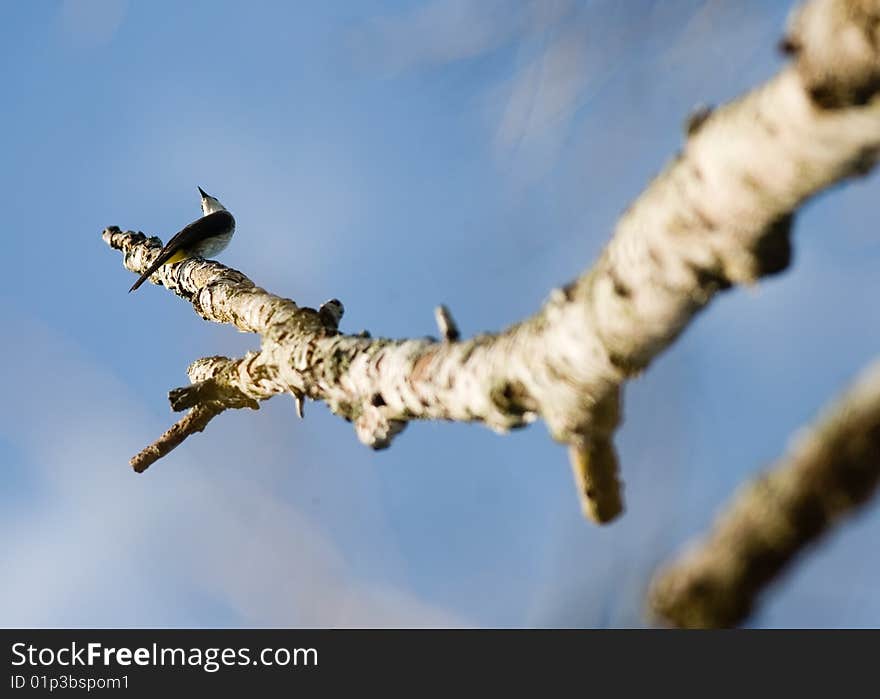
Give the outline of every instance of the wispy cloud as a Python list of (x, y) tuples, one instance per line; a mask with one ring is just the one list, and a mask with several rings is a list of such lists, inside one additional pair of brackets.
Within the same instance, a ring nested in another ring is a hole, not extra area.
[(551, 23), (571, 5), (567, 0), (520, 2), (505, 0), (429, 0), (404, 13), (371, 18), (350, 35), (350, 46), (355, 64), (381, 70), (389, 74), (420, 69), (478, 57), (514, 41), (523, 34)]
[[(517, 2), (465, 0), (428, 0), (405, 13), (377, 18), (364, 23), (354, 34), (352, 49), (355, 64), (385, 75), (439, 68), (452, 63), (477, 59), (500, 49), (508, 50), (509, 73), (486, 85), (483, 104), (497, 158), (519, 177), (536, 180), (555, 164), (580, 110), (589, 104), (605, 86), (614, 84), (626, 64), (641, 61), (659, 61), (668, 71), (652, 71), (652, 83), (637, 86), (646, 95), (654, 94), (656, 86), (679, 84), (721, 74), (737, 73), (755, 56), (752, 48), (766, 41), (767, 11), (761, 2), (733, 3), (726, 0), (674, 0), (641, 3), (638, 8), (612, 0), (539, 2)], [(712, 27), (729, 26), (733, 30), (721, 37)], [(719, 56), (719, 62), (694, 60), (698, 56)], [(683, 116), (693, 104), (681, 107)]]
[[(208, 468), (210, 464), (194, 462), (184, 451), (172, 477), (135, 476), (126, 466), (127, 453), (162, 428), (140, 407), (123, 384), (101, 368), (69, 340), (0, 300), (6, 331), (29, 351), (16, 354), (8, 342), (0, 350), (0, 375), (6, 397), (0, 410), (0, 436), (26, 457), (35, 485), (18, 496), (18, 507), (0, 513), (0, 568), (7, 572), (0, 583), (0, 623), (7, 626), (102, 625), (200, 625), (199, 608), (210, 602), (226, 612), (211, 616), (222, 623), (255, 626), (466, 626), (465, 619), (428, 604), (385, 580), (365, 580), (352, 571), (338, 547), (319, 523), (246, 474)], [(15, 489), (17, 481), (6, 479), (6, 487)]]

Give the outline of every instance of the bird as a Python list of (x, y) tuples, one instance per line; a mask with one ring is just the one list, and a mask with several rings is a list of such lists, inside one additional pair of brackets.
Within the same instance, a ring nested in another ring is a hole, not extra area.
[(131, 287), (129, 293), (137, 289), (161, 266), (176, 263), (192, 257), (212, 257), (226, 248), (234, 234), (235, 220), (231, 213), (214, 197), (206, 193), (202, 188), (198, 187), (201, 198), (201, 208), (204, 215), (185, 227), (171, 238), (165, 245), (158, 256)]

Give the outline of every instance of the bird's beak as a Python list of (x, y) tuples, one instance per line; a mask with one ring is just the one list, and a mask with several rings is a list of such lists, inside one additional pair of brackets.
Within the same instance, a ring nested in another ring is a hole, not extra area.
[(207, 198), (211, 195), (209, 195), (200, 187), (198, 187), (198, 191), (199, 191), (202, 198)]

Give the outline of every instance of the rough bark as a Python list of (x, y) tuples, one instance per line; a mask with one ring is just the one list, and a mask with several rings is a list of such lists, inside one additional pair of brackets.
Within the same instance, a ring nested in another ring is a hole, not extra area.
[(650, 592), (650, 608), (660, 621), (676, 626), (692, 628), (730, 627), (747, 619), (760, 593), (799, 554), (823, 536), (842, 517), (854, 511), (875, 493), (880, 477), (880, 365), (879, 361), (810, 429), (798, 436), (788, 455), (766, 473), (744, 488), (719, 518), (711, 535), (656, 576)]
[[(794, 17), (784, 44), (793, 61), (768, 83), (728, 105), (690, 120), (684, 148), (625, 213), (600, 259), (578, 279), (554, 291), (537, 314), (501, 332), (457, 341), (442, 327), (445, 342), (420, 339), (398, 341), (340, 334), (328, 307), (321, 313), (260, 289), (243, 274), (215, 262), (195, 258), (159, 271), (151, 278), (190, 302), (201, 317), (261, 335), (261, 351), (227, 363), (211, 380), (233, 407), (284, 393), (325, 401), (334, 413), (354, 423), (359, 440), (374, 448), (386, 448), (409, 421), (420, 419), (479, 421), (500, 432), (522, 427), (542, 416), (553, 438), (569, 445), (584, 510), (599, 521), (609, 521), (623, 509), (612, 437), (620, 421), (621, 386), (668, 346), (718, 291), (786, 269), (791, 257), (790, 232), (795, 210), (812, 195), (851, 176), (863, 174), (874, 165), (880, 148), (880, 105), (875, 97), (880, 71), (877, 0), (812, 0)], [(160, 240), (109, 227), (103, 240), (124, 253), (124, 265), (136, 274), (144, 270), (160, 250)]]

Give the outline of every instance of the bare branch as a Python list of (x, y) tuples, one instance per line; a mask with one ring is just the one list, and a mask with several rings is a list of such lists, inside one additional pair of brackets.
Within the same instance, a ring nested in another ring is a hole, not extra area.
[(618, 475), (618, 466), (613, 444), (609, 439), (589, 443), (582, 446), (569, 445), (569, 456), (582, 509), (585, 516), (597, 523), (601, 524), (611, 521), (623, 511), (623, 503)]
[(711, 535), (655, 577), (650, 596), (650, 608), (664, 622), (683, 627), (726, 627), (740, 624), (751, 612), (759, 593), (802, 552), (832, 528), (844, 516), (855, 511), (875, 493), (880, 479), (880, 365), (879, 361), (809, 430), (798, 436), (789, 454), (766, 473), (743, 489), (719, 518)]
[(196, 406), (185, 416), (170, 428), (152, 444), (141, 451), (130, 460), (130, 464), (136, 472), (141, 473), (156, 461), (169, 453), (191, 435), (203, 431), (209, 422), (225, 409), (219, 404), (205, 403)]
[(457, 341), (460, 337), (459, 329), (447, 306), (441, 304), (435, 308), (435, 319), (441, 336), (445, 341), (450, 342)]
[[(612, 239), (596, 264), (571, 284), (554, 291), (538, 313), (500, 333), (440, 343), (425, 339), (396, 341), (339, 333), (330, 313), (306, 308), (259, 288), (243, 274), (215, 262), (195, 259), (160, 269), (151, 278), (191, 302), (199, 316), (261, 335), (261, 351), (240, 360), (222, 379), (242, 395), (258, 401), (283, 392), (325, 401), (333, 412), (354, 423), (358, 437), (373, 448), (385, 448), (408, 421), (420, 419), (479, 421), (500, 432), (521, 427), (542, 416), (553, 438), (585, 453), (602, 452), (603, 478), (584, 470), (597, 460), (576, 457), (580, 475), (595, 488), (617, 488), (617, 465), (610, 439), (617, 425), (621, 386), (665, 349), (718, 291), (786, 269), (791, 255), (789, 235), (795, 209), (816, 192), (872, 168), (880, 151), (880, 101), (875, 97), (880, 71), (880, 39), (874, 13), (878, 0), (811, 0), (795, 18), (786, 39), (795, 60), (770, 82), (732, 103), (693, 119), (685, 147), (621, 218)], [(124, 266), (139, 274), (159, 252), (159, 240), (110, 227), (103, 240), (124, 253)], [(604, 502), (620, 501), (619, 492), (593, 493)]]

